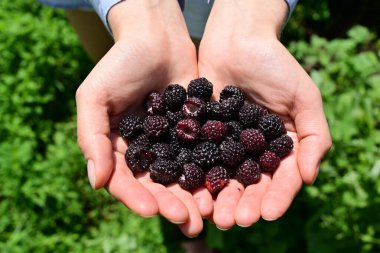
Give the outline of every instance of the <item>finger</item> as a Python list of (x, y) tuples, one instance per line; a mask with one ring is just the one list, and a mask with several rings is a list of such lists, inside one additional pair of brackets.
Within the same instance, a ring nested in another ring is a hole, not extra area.
[(234, 216), (237, 205), (244, 190), (244, 187), (238, 181), (234, 180), (230, 180), (230, 182), (227, 187), (226, 187), (219, 193), (217, 198), (215, 202), (214, 209), (213, 219), (217, 227), (222, 230), (226, 230), (230, 228), (235, 224), (235, 220)]
[(127, 149), (127, 145), (125, 141), (123, 139), (118, 132), (114, 131), (112, 131), (110, 137), (112, 145), (112, 148), (113, 150), (123, 154), (125, 154), (125, 153)]
[(189, 213), (187, 208), (185, 204), (174, 194), (170, 191), (164, 186), (160, 184), (145, 181), (143, 184), (145, 188), (149, 190), (156, 200), (160, 214), (171, 222), (175, 224), (182, 224), (186, 222), (189, 218)]
[(93, 188), (96, 189), (105, 185), (111, 175), (114, 165), (112, 153), (112, 147), (111, 142), (108, 136), (110, 131), (109, 123), (109, 119), (106, 107), (96, 102), (94, 97), (88, 96), (89, 93), (82, 88), (79, 88), (76, 95), (77, 111), (78, 139), (78, 143), (85, 158), (88, 162), (88, 173), (90, 182)]
[(198, 210), (197, 204), (194, 199), (192, 195), (188, 192), (184, 190), (177, 184), (168, 187), (168, 189), (174, 193), (179, 199), (181, 199), (186, 206), (188, 210), (189, 215), (189, 219), (183, 224), (179, 225), (179, 227), (183, 233), (185, 235), (191, 238), (198, 236), (198, 234), (202, 231), (203, 227), (203, 221), (201, 216)]
[(269, 221), (277, 219), (283, 215), (289, 207), (302, 185), (302, 179), (297, 166), (296, 160), (296, 156), (293, 152), (292, 155), (290, 155), (281, 161), (281, 165), (275, 172), (272, 177), (270, 185), (262, 199), (261, 210), (261, 214), (262, 218)]
[(143, 217), (149, 217), (153, 216), (157, 214), (159, 210), (155, 197), (137, 180), (136, 180), (131, 172), (127, 167), (124, 160), (124, 155), (120, 153), (115, 153), (116, 168), (111, 177), (107, 185), (107, 189), (115, 198), (119, 200), (126, 206), (139, 215)]
[(260, 219), (261, 215), (261, 202), (263, 197), (269, 186), (271, 181), (271, 177), (267, 174), (263, 174), (261, 179), (259, 183), (251, 185), (245, 188), (244, 192), (237, 206), (235, 214), (235, 219), (238, 226), (244, 227), (248, 227), (255, 223)]
[(193, 193), (193, 197), (198, 207), (199, 212), (202, 217), (205, 218), (209, 217), (212, 214), (213, 210), (213, 199), (210, 193), (207, 189), (203, 187), (197, 190)]
[(299, 148), (297, 161), (303, 181), (308, 184), (312, 184), (315, 180), (317, 176), (320, 162), (325, 154), (331, 148), (331, 138), (327, 122), (323, 110), (321, 95), (318, 89), (314, 84), (309, 84), (308, 92), (300, 91), (302, 94), (296, 96), (295, 111), (295, 118), (294, 116), (299, 142)]

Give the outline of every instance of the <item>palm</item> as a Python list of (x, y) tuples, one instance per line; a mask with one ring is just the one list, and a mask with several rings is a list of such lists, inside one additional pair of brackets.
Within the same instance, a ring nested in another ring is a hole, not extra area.
[[(79, 134), (85, 128), (88, 136), (98, 136), (98, 142), (93, 145), (95, 155), (102, 155), (97, 164), (98, 169), (96, 177), (97, 187), (103, 186), (107, 181), (106, 187), (110, 193), (139, 215), (146, 217), (154, 215), (158, 213), (175, 223), (185, 223), (179, 226), (185, 234), (190, 235), (198, 234), (202, 228), (202, 219), (197, 207), (203, 204), (196, 201), (197, 194), (193, 196), (176, 185), (167, 187), (154, 183), (150, 180), (149, 175), (142, 175), (136, 179), (125, 163), (124, 156), (127, 146), (118, 133), (117, 125), (123, 115), (130, 113), (141, 113), (143, 101), (147, 94), (154, 91), (160, 92), (170, 83), (185, 84), (198, 76), (194, 46), (190, 43), (179, 43), (169, 47), (177, 57), (168, 57), (166, 48), (146, 45), (141, 41), (130, 41), (116, 44), (98, 64), (90, 74), (78, 90), (77, 96), (78, 110), (78, 122)], [(81, 134), (79, 140), (80, 146), (86, 146), (84, 142), (93, 141), (85, 138), (81, 140)], [(202, 200), (204, 193), (200, 191), (198, 194)], [(97, 124), (97, 129), (93, 130), (92, 124)], [(88, 120), (93, 115), (96, 119)], [(101, 123), (101, 131), (98, 130)]]
[[(317, 128), (327, 128), (323, 113), (321, 113), (321, 104), (319, 92), (311, 80), (295, 60), (278, 41), (265, 41), (261, 38), (254, 43), (236, 42), (216, 47), (212, 42), (213, 37), (201, 43), (198, 68), (200, 76), (207, 76), (214, 83), (216, 95), (220, 92), (225, 85), (232, 84), (239, 86), (246, 92), (247, 99), (266, 107), (276, 114), (280, 115), (285, 122), (286, 127), (295, 144), (293, 152), (283, 160), (280, 166), (272, 176), (264, 175), (262, 179), (258, 184), (249, 186), (242, 192), (243, 186), (233, 179), (229, 186), (220, 193), (214, 204), (214, 221), (219, 227), (228, 228), (237, 223), (243, 226), (249, 226), (255, 222), (261, 217), (268, 220), (276, 219), (284, 214), (302, 185), (302, 180), (310, 184), (317, 174), (317, 164), (328, 146), (328, 129), (326, 133)], [(320, 148), (311, 146), (317, 139), (327, 139)], [(312, 151), (316, 151), (313, 156)]]

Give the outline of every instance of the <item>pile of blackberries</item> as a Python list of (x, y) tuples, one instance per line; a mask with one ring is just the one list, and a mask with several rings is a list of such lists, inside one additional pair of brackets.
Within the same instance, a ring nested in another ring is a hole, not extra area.
[(128, 148), (125, 155), (126, 162), (131, 171), (135, 174), (149, 171), (151, 179), (155, 182), (165, 185), (177, 183), (184, 189), (191, 192), (204, 186), (214, 195), (229, 183), (230, 178), (234, 178), (246, 186), (259, 182), (262, 173), (273, 173), (278, 167), (282, 158), (288, 155), (293, 148), (293, 140), (287, 135), (283, 121), (279, 116), (256, 104), (246, 102), (244, 93), (240, 88), (230, 85), (221, 90), (219, 102), (211, 100), (214, 85), (205, 78), (198, 78), (190, 82), (188, 90), (177, 84), (172, 84), (167, 87), (163, 94), (151, 93), (147, 98), (145, 104), (147, 116), (128, 115), (122, 119), (119, 125), (120, 134), (128, 143)]

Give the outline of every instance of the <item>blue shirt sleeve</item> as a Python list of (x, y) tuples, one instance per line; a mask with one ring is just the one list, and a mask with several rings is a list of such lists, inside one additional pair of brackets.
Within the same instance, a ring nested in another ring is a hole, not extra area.
[(115, 5), (124, 0), (87, 0), (93, 7), (96, 12), (111, 35), (112, 33), (107, 18), (108, 13), (111, 8)]
[[(99, 16), (109, 32), (112, 34), (107, 18), (108, 13), (111, 8), (118, 3), (125, 0), (87, 0), (93, 7)], [(289, 9), (288, 18), (290, 17), (298, 1), (299, 0), (285, 0), (287, 4)], [(185, 7), (185, 1), (187, 0), (178, 0), (180, 6), (182, 10), (183, 11)], [(210, 0), (207, 0), (208, 3), (210, 3)]]
[(298, 1), (299, 0), (286, 0), (287, 5), (288, 3), (289, 10), (288, 19), (289, 19), (292, 13), (293, 12)]

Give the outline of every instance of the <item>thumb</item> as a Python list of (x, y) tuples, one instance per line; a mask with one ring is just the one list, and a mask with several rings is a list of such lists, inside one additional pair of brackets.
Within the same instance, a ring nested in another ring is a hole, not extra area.
[(295, 122), (299, 141), (298, 160), (298, 164), (303, 181), (308, 184), (312, 184), (316, 179), (319, 169), (319, 164), (324, 156), (330, 148), (332, 144), (329, 128), (324, 114), (321, 96), (317, 86), (310, 85), (308, 89), (309, 92), (304, 92), (300, 103), (296, 106), (296, 110), (299, 109), (299, 110), (295, 118)]
[(92, 188), (97, 189), (104, 186), (109, 179), (112, 173), (114, 165), (112, 150), (112, 146), (110, 138), (110, 125), (107, 107), (101, 103), (96, 102), (96, 96), (92, 96), (93, 92), (84, 92), (81, 86), (76, 93), (77, 113), (77, 124), (78, 144), (87, 162), (87, 168), (89, 180)]

